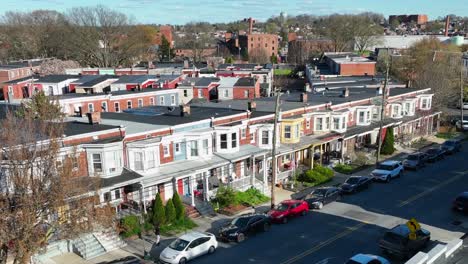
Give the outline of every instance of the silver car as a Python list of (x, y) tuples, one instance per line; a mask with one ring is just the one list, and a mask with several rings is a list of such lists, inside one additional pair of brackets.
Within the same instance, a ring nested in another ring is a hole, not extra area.
[(167, 247), (161, 252), (159, 260), (163, 263), (176, 264), (183, 264), (190, 260), (205, 254), (211, 254), (218, 248), (218, 243), (214, 235), (210, 233), (200, 232), (190, 232), (180, 237), (175, 240)]

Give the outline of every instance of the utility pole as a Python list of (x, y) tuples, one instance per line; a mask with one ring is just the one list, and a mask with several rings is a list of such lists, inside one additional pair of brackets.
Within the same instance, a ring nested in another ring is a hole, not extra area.
[(463, 130), (464, 111), (464, 84), (463, 71), (464, 67), (463, 60), (463, 53), (461, 57), (460, 72), (460, 119), (461, 129)]
[(274, 121), (273, 138), (272, 155), (271, 153), (272, 159), (272, 167), (271, 188), (271, 208), (273, 209), (275, 205), (275, 188), (277, 172), (276, 148), (277, 134), (277, 127), (279, 116), (279, 107), (280, 101), (281, 89), (275, 88), (277, 94), (276, 95), (275, 112)]
[(389, 56), (386, 61), (386, 70), (384, 84), (382, 91), (382, 99), (380, 112), (379, 133), (377, 137), (378, 141), (378, 147), (376, 155), (376, 166), (378, 165), (380, 157), (380, 153), (382, 145), (382, 139), (383, 121), (385, 112), (386, 102), (386, 93), (388, 82), (389, 77), (390, 61), (390, 55), (388, 47), (387, 50), (387, 55)]

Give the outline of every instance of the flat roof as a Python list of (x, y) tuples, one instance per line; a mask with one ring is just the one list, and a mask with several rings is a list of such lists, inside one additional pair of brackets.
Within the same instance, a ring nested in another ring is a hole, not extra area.
[(34, 82), (41, 83), (57, 83), (72, 79), (78, 79), (81, 77), (78, 75), (48, 75), (46, 76), (40, 77)]
[(157, 79), (157, 76), (155, 75), (122, 75), (124, 76), (120, 76), (118, 80), (112, 83), (115, 84), (136, 83), (140, 84), (150, 79)]

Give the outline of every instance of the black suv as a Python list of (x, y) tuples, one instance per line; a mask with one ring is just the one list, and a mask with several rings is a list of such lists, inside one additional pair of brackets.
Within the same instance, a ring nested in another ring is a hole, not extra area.
[(257, 232), (262, 231), (264, 232), (269, 230), (271, 226), (271, 220), (269, 216), (262, 214), (246, 214), (233, 219), (231, 222), (222, 228), (219, 233), (220, 240), (230, 241), (234, 241), (239, 243), (245, 240), (246, 237)]
[(441, 148), (446, 151), (447, 154), (452, 154), (461, 150), (461, 145), (460, 141), (455, 139), (445, 141), (442, 145)]
[(443, 159), (445, 154), (445, 149), (444, 151), (441, 147), (439, 148), (429, 148), (425, 153), (427, 156), (427, 161), (430, 162), (435, 162), (435, 161)]
[(379, 242), (380, 249), (381, 247), (384, 252), (406, 258), (410, 258), (415, 254), (422, 249), (426, 247), (430, 240), (430, 232), (422, 228), (416, 231), (416, 239), (413, 240), (409, 239), (410, 232), (409, 228), (405, 224), (401, 224), (396, 226), (390, 230), (386, 232), (383, 237)]
[(311, 193), (307, 194), (304, 199), (308, 204), (309, 208), (320, 209), (326, 204), (336, 201), (341, 199), (341, 189), (336, 187), (322, 187), (320, 188), (314, 189)]

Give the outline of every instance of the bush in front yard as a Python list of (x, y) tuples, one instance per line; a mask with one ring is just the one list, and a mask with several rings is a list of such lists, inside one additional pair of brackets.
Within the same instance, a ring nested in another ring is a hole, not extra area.
[(346, 164), (337, 164), (333, 169), (338, 172), (341, 173), (346, 174), (350, 174), (354, 169), (354, 167), (350, 165)]
[(234, 190), (230, 187), (220, 186), (218, 189), (214, 200), (218, 203), (221, 208), (234, 204), (236, 201), (236, 194)]
[(139, 220), (139, 218), (135, 215), (131, 215), (124, 217), (121, 221), (121, 226), (123, 230), (122, 236), (126, 238), (130, 237), (134, 235), (137, 235), (141, 233), (141, 226)]
[(389, 155), (393, 154), (395, 150), (394, 145), (394, 136), (393, 129), (394, 128), (390, 127), (388, 129), (387, 127), (386, 133), (381, 149), (380, 153), (384, 155)]
[(249, 189), (243, 192), (236, 192), (236, 204), (241, 204), (245, 205), (252, 206), (264, 203), (269, 201), (271, 199), (270, 198), (266, 196), (261, 192), (258, 189), (252, 188)]
[(153, 210), (153, 224), (156, 225), (163, 225), (165, 222), (166, 217), (165, 212), (165, 208), (162, 201), (160, 194), (158, 193), (155, 200)]
[(166, 223), (171, 224), (176, 220), (176, 213), (174, 205), (171, 198), (167, 201), (166, 206), (166, 213), (165, 211), (166, 219)]
[(184, 218), (185, 216), (185, 208), (182, 202), (180, 197), (177, 192), (174, 192), (173, 196), (172, 201), (174, 205), (176, 213), (176, 219), (179, 220)]
[(308, 170), (304, 173), (298, 177), (298, 181), (312, 183), (316, 185), (329, 181), (334, 175), (334, 171), (329, 168), (324, 167), (319, 165), (316, 165), (313, 170)]

